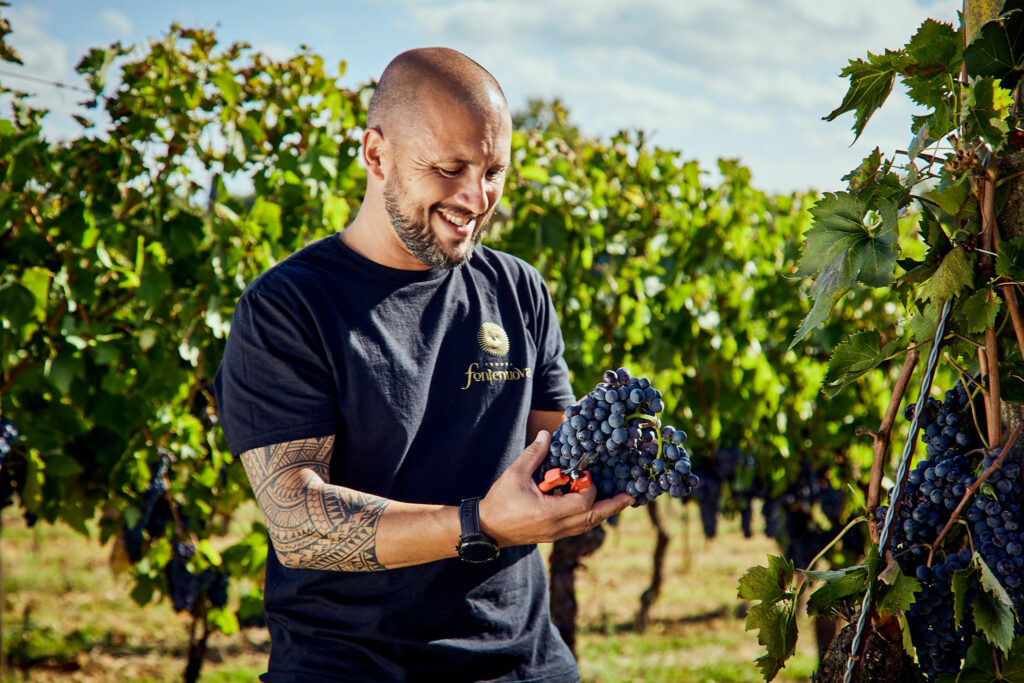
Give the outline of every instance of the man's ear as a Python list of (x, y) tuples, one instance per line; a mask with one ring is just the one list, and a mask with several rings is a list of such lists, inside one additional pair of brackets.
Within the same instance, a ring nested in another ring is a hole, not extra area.
[(388, 150), (388, 144), (378, 127), (370, 127), (363, 133), (361, 153), (363, 163), (369, 174), (379, 180), (383, 181), (385, 174), (383, 166), (385, 156)]

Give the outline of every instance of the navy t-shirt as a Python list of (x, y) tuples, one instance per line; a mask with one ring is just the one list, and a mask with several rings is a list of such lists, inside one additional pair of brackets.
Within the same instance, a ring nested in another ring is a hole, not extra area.
[[(536, 270), (514, 257), (479, 245), (462, 268), (400, 271), (363, 259), (334, 235), (309, 245), (255, 279), (238, 302), (216, 384), (221, 423), (233, 454), (284, 441), (335, 435), (331, 483), (405, 502), (455, 505), (465, 498), (483, 495), (526, 445), (529, 410), (560, 410), (573, 401), (560, 330), (546, 286)], [(369, 573), (285, 568), (272, 551), (267, 558), (265, 605), (272, 643), (267, 681), (577, 681), (576, 662), (550, 622), (545, 567), (536, 546), (505, 547), (496, 561), (478, 566), (453, 559)]]

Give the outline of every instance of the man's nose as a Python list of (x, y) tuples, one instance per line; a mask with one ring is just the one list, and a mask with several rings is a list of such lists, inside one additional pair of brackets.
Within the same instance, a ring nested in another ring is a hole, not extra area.
[(457, 204), (462, 208), (476, 215), (482, 214), (487, 210), (489, 203), (485, 174), (469, 172), (464, 174), (457, 193), (454, 198)]

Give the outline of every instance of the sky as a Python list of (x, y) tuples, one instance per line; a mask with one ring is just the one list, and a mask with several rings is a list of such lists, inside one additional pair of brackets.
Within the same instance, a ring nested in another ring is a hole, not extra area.
[(414, 46), (443, 45), (465, 52), (498, 79), (513, 111), (524, 109), (530, 98), (560, 99), (583, 134), (606, 139), (620, 130), (644, 130), (650, 143), (697, 160), (713, 183), (717, 158), (736, 158), (751, 169), (753, 186), (772, 193), (843, 190), (842, 178), (878, 145), (886, 155), (909, 145), (911, 115), (918, 111), (898, 87), (855, 144), (852, 113), (827, 123), (821, 119), (841, 103), (849, 82), (839, 74), (849, 61), (903, 46), (927, 17), (957, 25), (960, 2), (949, 0), (547, 0), (310, 0), (290, 4), (278, 1), (168, 0), (159, 3), (121, 0), (12, 0), (0, 13), (14, 29), (8, 40), (20, 53), (25, 66), (0, 64), (0, 85), (35, 92), (34, 105), (50, 109), (45, 128), (55, 138), (71, 136), (80, 130), (71, 118), (84, 94), (11, 76), (9, 72), (85, 87), (73, 67), (87, 50), (117, 41), (143, 49), (148, 39), (164, 35), (173, 23), (214, 30), (223, 44), (241, 40), (277, 59), (292, 56), (304, 44), (330, 64), (347, 63), (340, 83), (351, 88), (376, 79), (393, 56)]

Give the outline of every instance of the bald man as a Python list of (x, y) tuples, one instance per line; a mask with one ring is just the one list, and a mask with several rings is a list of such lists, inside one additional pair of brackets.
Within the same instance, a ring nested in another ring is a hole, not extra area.
[(593, 488), (559, 497), (542, 495), (532, 479), (566, 406), (573, 402), (561, 334), (547, 288), (535, 269), (518, 259), (477, 244), (500, 199), (510, 159), (511, 121), (506, 101), (495, 79), (473, 60), (451, 49), (433, 48), (404, 52), (387, 65), (372, 99), (361, 149), (368, 182), (359, 213), (347, 228), (304, 248), (254, 280), (238, 303), (216, 385), (221, 422), (231, 448), (244, 465), (270, 534), (264, 600), (272, 644), (266, 681), (574, 681), (580, 678), (574, 660), (549, 620), (546, 573), (536, 544), (587, 531), (633, 502), (627, 495), (596, 502)]

